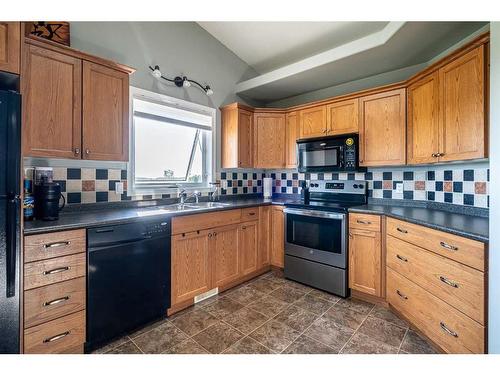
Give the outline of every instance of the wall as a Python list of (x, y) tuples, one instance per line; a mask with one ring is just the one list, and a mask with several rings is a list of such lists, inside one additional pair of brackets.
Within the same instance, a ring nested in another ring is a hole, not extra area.
[(489, 330), (488, 334), (489, 340), (489, 353), (500, 353), (500, 300), (498, 296), (500, 289), (500, 182), (500, 108), (498, 104), (500, 101), (500, 22), (491, 22), (491, 33), (490, 48), (491, 58), (490, 75), (491, 75), (490, 88), (490, 159), (492, 167), (491, 172), (491, 198), (490, 221), (489, 262)]

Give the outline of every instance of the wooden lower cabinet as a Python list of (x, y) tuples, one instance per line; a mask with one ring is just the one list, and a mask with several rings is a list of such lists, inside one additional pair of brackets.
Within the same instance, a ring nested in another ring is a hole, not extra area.
[(239, 272), (240, 276), (244, 276), (257, 271), (258, 267), (258, 221), (254, 221), (250, 222), (247, 222), (240, 224), (239, 231), (240, 235), (239, 238), (240, 244), (238, 250), (240, 254), (240, 263)]
[(355, 229), (350, 229), (349, 238), (349, 288), (378, 297), (382, 297), (382, 256), (381, 235), (380, 231), (374, 231)]
[[(169, 312), (177, 311), (192, 304), (195, 297), (215, 288), (223, 290), (234, 286), (269, 268), (269, 246), (265, 245), (270, 242), (269, 224), (271, 217), (271, 206), (267, 206), (185, 216), (173, 219), (172, 224), (174, 234), (172, 238), (172, 263), (171, 308)], [(209, 223), (219, 223), (224, 221), (233, 223), (202, 230), (193, 229), (198, 225), (205, 226)], [(189, 228), (189, 232), (178, 232), (180, 228)]]
[(282, 268), (284, 267), (284, 244), (285, 240), (284, 225), (284, 214), (282, 206), (272, 206), (272, 232), (271, 265)]
[(174, 305), (191, 299), (211, 289), (210, 267), (209, 262), (210, 257), (209, 250), (209, 235), (213, 232), (209, 230), (199, 231), (179, 234), (172, 237), (172, 253), (171, 296), (171, 304)]
[(218, 228), (209, 234), (210, 243), (209, 250), (210, 257), (213, 262), (213, 273), (212, 286), (220, 286), (229, 284), (235, 281), (240, 275), (240, 261), (241, 253), (240, 248), (241, 236), (239, 223)]

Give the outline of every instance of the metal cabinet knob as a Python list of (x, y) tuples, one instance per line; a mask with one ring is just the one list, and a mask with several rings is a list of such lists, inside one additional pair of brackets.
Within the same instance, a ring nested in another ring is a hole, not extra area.
[(87, 155), (90, 154), (90, 150), (88, 149), (86, 149), (85, 152)]
[(75, 148), (74, 151), (75, 155), (79, 155), (80, 153), (80, 149), (79, 148)]

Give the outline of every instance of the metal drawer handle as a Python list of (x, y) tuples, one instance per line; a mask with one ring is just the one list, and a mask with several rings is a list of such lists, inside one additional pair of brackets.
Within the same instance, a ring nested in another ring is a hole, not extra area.
[(68, 266), (64, 267), (62, 267), (43, 272), (44, 275), (49, 275), (58, 273), (66, 271), (70, 269), (70, 267)]
[(459, 286), (460, 285), (455, 282), (450, 280), (443, 276), (439, 276), (440, 280), (444, 283), (455, 288), (458, 288)]
[(404, 229), (402, 229), (398, 227), (396, 228), (397, 230), (398, 231), (405, 234), (409, 232), (408, 231)]
[(70, 297), (69, 296), (65, 296), (65, 297), (60, 298), (50, 301), (44, 303), (43, 306), (49, 306), (53, 305), (69, 300)]
[(408, 259), (398, 254), (397, 253), (396, 257), (401, 260), (405, 262), (408, 262)]
[(251, 212), (250, 211), (249, 216), (253, 216), (257, 213), (254, 212)]
[(43, 245), (45, 246), (43, 247), (47, 249), (50, 248), (62, 247), (70, 245), (72, 243), (69, 241), (59, 241), (61, 242), (56, 242)]
[(452, 251), (457, 251), (458, 249), (458, 247), (451, 245), (445, 242), (441, 241), (440, 244), (442, 247)]
[(44, 343), (50, 343), (56, 341), (65, 337), (70, 334), (70, 331), (66, 331), (66, 332), (59, 334), (49, 338), (43, 340)]
[(368, 225), (373, 224), (369, 221), (366, 221), (357, 219), (357, 221), (356, 219), (357, 223), (361, 224), (365, 224)]
[(242, 228), (243, 230), (247, 230), (245, 229), (248, 227), (244, 226)]
[(440, 322), (440, 326), (442, 330), (446, 332), (448, 334), (456, 338), (458, 338), (458, 334), (447, 327), (445, 323), (444, 322)]
[(402, 298), (406, 300), (409, 298), (398, 290), (396, 290), (397, 294)]

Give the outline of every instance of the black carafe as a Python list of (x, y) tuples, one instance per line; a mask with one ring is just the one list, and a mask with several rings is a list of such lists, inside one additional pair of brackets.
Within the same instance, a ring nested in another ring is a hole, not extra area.
[(301, 194), (301, 198), (304, 204), (309, 204), (310, 198), (310, 193), (309, 188), (306, 181), (303, 181), (302, 184)]
[[(35, 216), (37, 219), (49, 221), (57, 220), (59, 217), (59, 212), (65, 205), (65, 199), (61, 192), (61, 188), (58, 183), (50, 182), (49, 183), (45, 177), (42, 182), (35, 187)], [(58, 205), (62, 196), (63, 202), (62, 206)]]

